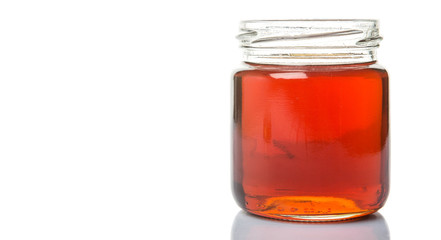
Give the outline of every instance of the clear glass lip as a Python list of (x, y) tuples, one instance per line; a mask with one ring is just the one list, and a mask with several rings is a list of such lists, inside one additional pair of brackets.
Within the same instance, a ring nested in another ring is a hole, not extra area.
[(376, 49), (382, 39), (379, 33), (377, 20), (371, 19), (295, 19), (291, 20), (253, 20), (241, 21), (240, 26), (241, 33), (237, 38), (241, 41), (241, 46), (244, 50), (244, 61), (254, 63), (290, 65), (297, 64), (301, 65), (308, 64), (325, 64), (356, 63), (367, 62), (376, 60)]
[(378, 20), (372, 19), (284, 19), (276, 19), (274, 20), (249, 20), (241, 21), (240, 23), (241, 29), (242, 27), (249, 28), (263, 26), (278, 26), (283, 27), (290, 26), (295, 27), (293, 26), (308, 25), (317, 25), (335, 26), (339, 25), (340, 26), (347, 27), (352, 25), (356, 27), (359, 26), (374, 26), (378, 25)]
[(378, 23), (378, 20), (370, 19), (288, 19), (286, 20), (278, 19), (276, 20), (249, 20), (241, 21), (240, 25), (241, 29), (248, 29), (266, 27), (277, 27), (281, 28), (288, 27), (302, 27), (313, 26), (321, 27), (326, 26), (332, 28), (344, 28), (353, 27), (357, 28), (362, 27), (377, 27)]
[(320, 22), (327, 21), (344, 21), (363, 22), (375, 22), (379, 20), (373, 19), (260, 19), (256, 20), (245, 20), (241, 22), (264, 22), (283, 21), (288, 21), (286, 22), (295, 21), (322, 21)]

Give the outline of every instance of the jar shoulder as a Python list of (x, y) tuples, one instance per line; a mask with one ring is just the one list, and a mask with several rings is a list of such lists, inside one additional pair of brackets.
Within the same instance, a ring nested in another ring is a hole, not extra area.
[(250, 65), (246, 68), (239, 69), (234, 72), (234, 78), (248, 78), (265, 77), (289, 79), (307, 78), (317, 76), (326, 76), (330, 77), (341, 76), (353, 77), (362, 75), (371, 78), (389, 78), (386, 69), (381, 65), (375, 62), (376, 63), (362, 64), (346, 65), (304, 66), (288, 66), (266, 65)]

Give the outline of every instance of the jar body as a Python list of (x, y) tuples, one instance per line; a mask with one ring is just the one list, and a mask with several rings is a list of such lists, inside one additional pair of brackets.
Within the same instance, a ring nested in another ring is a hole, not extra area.
[(233, 192), (238, 205), (249, 212), (262, 216), (287, 220), (318, 221), (341, 220), (370, 214), (382, 207), (387, 197), (389, 188), (388, 79), (386, 71), (374, 62), (360, 64), (309, 66), (253, 65), (251, 69), (239, 71), (234, 75), (233, 168)]

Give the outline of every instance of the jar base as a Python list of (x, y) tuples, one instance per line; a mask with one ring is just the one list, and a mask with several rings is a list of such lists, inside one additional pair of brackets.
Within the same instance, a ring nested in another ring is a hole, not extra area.
[(342, 221), (362, 217), (373, 213), (377, 211), (375, 210), (370, 210), (362, 212), (347, 213), (341, 214), (336, 214), (314, 215), (288, 215), (270, 214), (266, 214), (259, 212), (252, 211), (246, 210), (250, 213), (263, 217), (270, 218), (278, 220), (292, 221), (301, 222), (323, 222)]
[(295, 221), (321, 222), (332, 221), (338, 221), (361, 217), (376, 212), (379, 208), (372, 208), (368, 209), (361, 207), (353, 200), (346, 198), (326, 196), (281, 196), (277, 197), (259, 196), (246, 196), (244, 209), (249, 212), (260, 216), (282, 220)]

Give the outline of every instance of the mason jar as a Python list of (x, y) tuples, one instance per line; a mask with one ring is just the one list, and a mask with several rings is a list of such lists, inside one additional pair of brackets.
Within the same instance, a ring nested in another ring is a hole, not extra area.
[(378, 22), (374, 20), (264, 20), (260, 21), (243, 21), (240, 25), (241, 33), (238, 37), (243, 51), (246, 68), (235, 73), (233, 83), (234, 100), (233, 115), (233, 190), (236, 201), (240, 207), (249, 212), (260, 216), (293, 221), (329, 221), (349, 219), (374, 213), (384, 205), (389, 189), (389, 131), (388, 76), (386, 70), (377, 63), (376, 51), (382, 38), (379, 34)]

